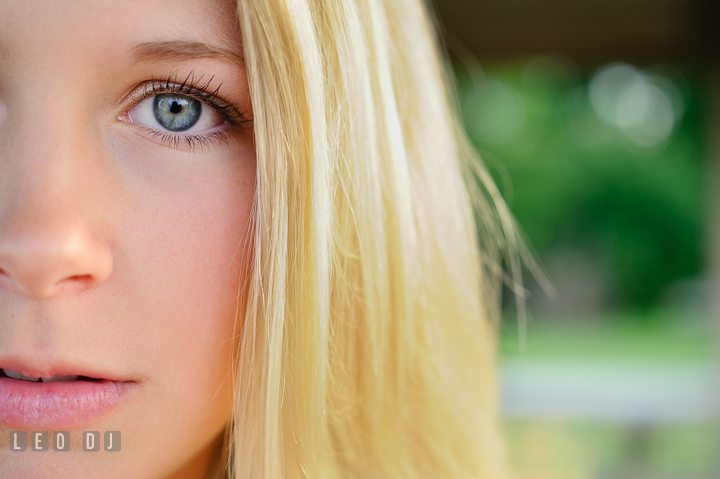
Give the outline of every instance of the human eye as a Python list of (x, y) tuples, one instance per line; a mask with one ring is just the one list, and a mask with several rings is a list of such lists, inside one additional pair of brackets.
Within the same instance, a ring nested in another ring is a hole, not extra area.
[(139, 85), (130, 96), (131, 106), (120, 116), (118, 120), (137, 125), (140, 131), (159, 144), (176, 149), (187, 149), (193, 152), (197, 146), (205, 147), (228, 142), (228, 134), (250, 122), (237, 105), (222, 98), (219, 94), (220, 86), (209, 90), (212, 78), (208, 82), (195, 81), (192, 74), (181, 83), (176, 82), (173, 75), (164, 80), (150, 80)]

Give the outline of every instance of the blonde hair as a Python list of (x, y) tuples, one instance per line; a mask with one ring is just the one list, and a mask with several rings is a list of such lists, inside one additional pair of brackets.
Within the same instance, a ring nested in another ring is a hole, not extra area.
[(254, 116), (257, 174), (252, 233), (246, 253), (250, 255), (251, 274), (243, 292), (247, 304), (238, 333), (234, 372), (235, 404), (226, 446), (228, 469), (221, 474), (238, 479), (313, 478), (373, 479), (414, 478), (467, 478), (498, 479), (505, 477), (503, 449), (498, 427), (494, 340), (499, 300), (499, 252), (506, 248), (509, 217), (499, 195), (468, 142), (459, 123), (452, 84), (430, 14), (420, 0), (238, 0), (238, 10)]

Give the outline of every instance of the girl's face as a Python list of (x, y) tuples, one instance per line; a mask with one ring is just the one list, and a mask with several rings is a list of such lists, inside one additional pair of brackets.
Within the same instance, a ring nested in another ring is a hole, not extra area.
[[(201, 477), (231, 415), (232, 385), (230, 367), (235, 318), (241, 319), (245, 304), (238, 300), (238, 288), (247, 271), (243, 255), (255, 184), (256, 160), (252, 137), (252, 116), (235, 6), (230, 0), (62, 0), (0, 0), (0, 369), (0, 477), (115, 477), (120, 478)], [(96, 452), (83, 452), (83, 431), (97, 431)], [(67, 431), (66, 452), (55, 451), (60, 431)], [(33, 446), (48, 444), (49, 452), (32, 451)], [(47, 431), (49, 436), (38, 440), (35, 431)], [(108, 439), (107, 430), (121, 433)], [(13, 451), (25, 443), (27, 451)]]

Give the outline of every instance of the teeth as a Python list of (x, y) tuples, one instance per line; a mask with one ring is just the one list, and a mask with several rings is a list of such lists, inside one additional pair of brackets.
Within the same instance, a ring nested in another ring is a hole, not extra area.
[(7, 369), (3, 369), (3, 371), (7, 376), (11, 378), (30, 381), (35, 382), (42, 380), (42, 382), (70, 381), (74, 381), (78, 379), (79, 375), (57, 375), (52, 377), (46, 378), (29, 377), (17, 372)]
[(55, 376), (48, 378), (43, 377), (42, 380), (44, 382), (67, 381), (73, 381), (77, 380), (79, 376), (77, 375), (66, 375), (64, 376)]
[(11, 378), (18, 379), (26, 380), (35, 382), (40, 380), (40, 378), (34, 377), (29, 377), (17, 372), (11, 370), (5, 369), (3, 369), (3, 371), (7, 376)]

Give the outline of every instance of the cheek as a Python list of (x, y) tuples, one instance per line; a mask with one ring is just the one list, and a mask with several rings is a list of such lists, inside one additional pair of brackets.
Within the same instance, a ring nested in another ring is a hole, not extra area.
[(226, 420), (230, 413), (231, 382), (228, 376), (236, 312), (239, 331), (245, 306), (237, 300), (240, 282), (245, 279), (250, 251), (248, 224), (252, 207), (255, 177), (255, 155), (250, 143), (242, 142), (222, 151), (193, 156), (166, 153), (151, 163), (136, 164), (128, 173), (140, 178), (128, 195), (122, 222), (127, 233), (123, 248), (124, 256), (116, 259), (118, 270), (126, 273), (125, 290), (135, 300), (133, 328), (127, 346), (136, 362), (134, 366), (146, 376), (147, 404), (161, 415), (173, 411), (167, 422), (176, 421), (178, 412), (183, 412), (185, 430), (194, 429), (202, 436), (202, 429), (213, 429)]

